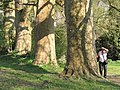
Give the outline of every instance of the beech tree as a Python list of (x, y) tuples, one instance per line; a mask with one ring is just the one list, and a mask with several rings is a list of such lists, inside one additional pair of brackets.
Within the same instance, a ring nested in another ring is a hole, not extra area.
[(93, 26), (93, 18), (92, 13), (93, 15), (92, 8), (92, 0), (65, 0), (65, 11), (67, 27), (67, 61), (66, 66), (63, 72), (62, 71), (62, 75), (69, 76), (74, 75), (79, 77), (82, 76), (82, 75), (87, 77), (98, 76), (98, 73), (96, 57), (95, 46), (95, 42), (94, 38), (95, 36)]

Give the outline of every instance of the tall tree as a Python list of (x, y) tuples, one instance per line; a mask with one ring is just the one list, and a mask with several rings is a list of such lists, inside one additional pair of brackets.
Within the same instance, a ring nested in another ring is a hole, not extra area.
[(25, 0), (17, 0), (15, 1), (16, 11), (16, 22), (15, 20), (16, 24), (16, 48), (15, 48), (18, 52), (19, 55), (23, 55), (29, 53), (31, 50), (31, 44), (32, 46), (31, 41), (32, 41), (31, 38), (31, 31), (32, 29), (30, 25), (31, 24), (30, 21), (30, 17), (29, 16), (31, 12), (30, 13), (31, 7), (32, 6), (27, 5), (23, 5), (29, 3), (29, 1)]
[(98, 75), (97, 68), (96, 55), (95, 48), (94, 35), (93, 24), (92, 7), (92, 0), (65, 0), (65, 11), (67, 27), (67, 61), (66, 66), (62, 74), (65, 75), (70, 76), (74, 74), (75, 75), (79, 77), (83, 75), (84, 76), (89, 77), (93, 76), (97, 76)]
[(38, 3), (37, 7), (38, 5), (37, 9), (36, 22), (34, 34), (35, 40), (35, 57), (34, 64), (46, 64), (50, 63), (56, 65), (57, 65), (56, 57), (55, 46), (55, 37), (54, 32), (55, 34), (54, 27), (53, 11), (54, 8), (55, 0), (38, 0), (37, 5)]
[(12, 50), (12, 46), (15, 34), (14, 31), (15, 33), (14, 24), (15, 16), (15, 12), (14, 8), (15, 10), (14, 4), (14, 0), (4, 0), (3, 3), (4, 17), (3, 26), (4, 24), (3, 28), (4, 36), (4, 46), (7, 50), (9, 52)]

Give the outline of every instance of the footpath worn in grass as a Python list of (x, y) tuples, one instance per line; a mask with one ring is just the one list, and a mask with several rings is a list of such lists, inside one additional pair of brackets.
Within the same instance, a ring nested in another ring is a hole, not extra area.
[[(58, 77), (57, 73), (60, 73), (63, 69), (63, 67), (54, 67), (50, 65), (40, 66), (36, 66), (32, 65), (32, 59), (28, 58), (24, 58), (11, 56), (10, 55), (8, 56), (0, 57), (0, 90), (120, 90), (120, 86), (111, 82), (104, 81), (95, 81), (83, 79), (82, 78), (78, 80), (77, 79), (63, 80), (63, 79)], [(116, 63), (110, 65), (113, 65), (108, 67), (112, 68)], [(119, 67), (120, 69), (120, 66), (116, 66)], [(109, 71), (110, 73), (110, 70)]]

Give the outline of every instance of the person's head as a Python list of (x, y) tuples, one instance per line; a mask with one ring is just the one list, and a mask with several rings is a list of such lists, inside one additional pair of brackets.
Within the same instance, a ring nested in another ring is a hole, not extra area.
[(104, 47), (101, 47), (101, 50), (104, 51), (108, 52), (108, 49)]
[(106, 50), (106, 48), (105, 47), (101, 47), (101, 50)]

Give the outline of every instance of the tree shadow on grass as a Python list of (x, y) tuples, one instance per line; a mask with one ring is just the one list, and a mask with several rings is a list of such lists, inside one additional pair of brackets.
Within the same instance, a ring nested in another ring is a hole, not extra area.
[(30, 62), (30, 57), (29, 59), (27, 58), (22, 58), (19, 56), (15, 57), (11, 55), (8, 55), (0, 57), (0, 67), (11, 68), (15, 70), (21, 70), (29, 73), (33, 73), (46, 74), (52, 74), (52, 73), (46, 70), (41, 67), (33, 65), (32, 62), (30, 64), (29, 60)]

